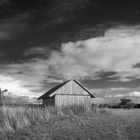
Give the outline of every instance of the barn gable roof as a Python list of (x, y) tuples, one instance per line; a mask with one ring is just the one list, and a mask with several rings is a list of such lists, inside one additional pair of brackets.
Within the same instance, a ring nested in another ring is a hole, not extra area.
[[(67, 81), (62, 83), (54, 87), (48, 91), (38, 98), (38, 100), (41, 99), (52, 97), (52, 94), (54, 97), (53, 93), (61, 87), (70, 81), (72, 80), (69, 80)], [(96, 96), (92, 93), (78, 81), (77, 80), (73, 80), (75, 82), (88, 93), (91, 97), (92, 98), (96, 98)]]

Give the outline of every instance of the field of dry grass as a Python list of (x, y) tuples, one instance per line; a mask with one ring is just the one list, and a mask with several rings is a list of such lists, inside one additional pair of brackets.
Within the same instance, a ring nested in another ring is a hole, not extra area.
[[(0, 140), (133, 140), (140, 140), (140, 111), (138, 110), (132, 111), (134, 110), (118, 110), (120, 109), (113, 110), (94, 108), (90, 108), (86, 106), (72, 106), (70, 107), (59, 108), (53, 107), (40, 108), (26, 107), (1, 107), (0, 112)], [(134, 115), (136, 117), (130, 117)], [(128, 111), (131, 112), (132, 113), (128, 113)]]
[(112, 109), (107, 111), (117, 116), (119, 116), (124, 119), (125, 119), (126, 123), (126, 127), (125, 127), (128, 139), (132, 140), (130, 139), (136, 140), (140, 140), (140, 109)]

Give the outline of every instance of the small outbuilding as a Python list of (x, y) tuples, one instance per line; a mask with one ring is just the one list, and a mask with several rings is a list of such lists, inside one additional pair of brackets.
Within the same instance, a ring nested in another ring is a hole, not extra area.
[(52, 105), (59, 106), (74, 105), (89, 104), (93, 103), (92, 102), (92, 98), (96, 98), (96, 96), (92, 93), (78, 81), (76, 80), (69, 80), (54, 87), (38, 98), (38, 100), (42, 99), (43, 103), (43, 105), (50, 105), (48, 106)]

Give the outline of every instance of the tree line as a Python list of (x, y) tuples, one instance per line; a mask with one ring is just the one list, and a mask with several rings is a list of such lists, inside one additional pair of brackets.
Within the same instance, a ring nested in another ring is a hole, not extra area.
[(115, 104), (101, 104), (97, 106), (100, 108), (122, 108), (129, 109), (136, 108), (140, 108), (140, 103), (133, 103), (131, 99), (126, 98), (122, 98), (121, 100), (120, 98), (120, 102)]

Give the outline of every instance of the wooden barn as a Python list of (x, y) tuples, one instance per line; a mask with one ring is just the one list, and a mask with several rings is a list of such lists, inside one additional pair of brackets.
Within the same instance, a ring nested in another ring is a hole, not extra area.
[(71, 80), (67, 81), (56, 86), (48, 91), (44, 94), (38, 98), (39, 99), (37, 100), (42, 99), (43, 103), (43, 105), (52, 105), (59, 106), (74, 105), (87, 104), (91, 104), (92, 100), (92, 98), (96, 98), (97, 97), (93, 94), (85, 87), (78, 81), (76, 80)]

